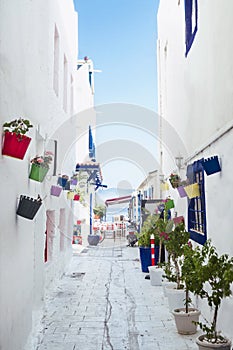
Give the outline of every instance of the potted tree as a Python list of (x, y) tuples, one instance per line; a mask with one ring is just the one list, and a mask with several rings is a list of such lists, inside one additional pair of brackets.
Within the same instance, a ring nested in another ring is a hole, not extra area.
[(200, 327), (205, 333), (197, 338), (196, 342), (200, 350), (214, 349), (229, 350), (231, 349), (231, 341), (223, 336), (217, 329), (218, 313), (223, 299), (232, 295), (231, 285), (233, 281), (233, 257), (230, 258), (228, 254), (219, 255), (216, 250), (216, 248), (212, 245), (209, 239), (200, 250), (200, 248), (196, 248), (194, 252), (194, 257), (195, 261), (198, 261), (196, 272), (197, 283), (192, 285), (191, 290), (203, 299), (206, 298), (209, 305), (213, 313), (211, 322), (206, 324), (199, 322), (198, 323)]
[(49, 170), (49, 165), (52, 161), (52, 152), (47, 151), (44, 156), (38, 156), (34, 157), (31, 161), (32, 164), (29, 176), (30, 179), (40, 182), (44, 182), (43, 181), (46, 175)]
[(14, 120), (10, 122), (6, 122), (3, 124), (4, 134), (4, 138), (2, 151), (2, 155), (6, 155), (15, 158), (19, 159), (23, 159), (30, 143), (31, 139), (31, 138), (25, 135), (33, 126), (30, 122), (29, 120), (21, 118)]
[(159, 237), (157, 234), (157, 221), (159, 217), (157, 214), (150, 214), (143, 223), (141, 231), (137, 236), (140, 255), (141, 266), (142, 272), (149, 272), (148, 266), (151, 266), (152, 262), (151, 261), (151, 235), (154, 234), (155, 236), (155, 253), (156, 259), (155, 263), (158, 263), (159, 247)]
[(201, 287), (200, 283), (200, 279), (196, 278), (196, 276), (198, 273), (202, 262), (201, 261), (192, 248), (191, 242), (188, 242), (188, 244), (184, 246), (182, 263), (181, 264), (181, 279), (184, 284), (185, 288), (185, 299), (184, 301), (185, 307), (179, 308), (174, 309), (172, 312), (174, 316), (177, 329), (178, 333), (183, 334), (195, 334), (197, 330), (197, 322), (199, 321), (199, 317), (201, 313), (198, 309), (190, 306), (191, 302), (190, 291), (194, 291), (193, 292)]
[(189, 232), (185, 231), (185, 226), (183, 222), (175, 225), (173, 220), (169, 221), (166, 227), (166, 232), (162, 232), (160, 235), (164, 242), (166, 249), (168, 253), (168, 262), (164, 263), (164, 268), (165, 276), (168, 280), (176, 283), (176, 287), (172, 286), (171, 287), (167, 286), (166, 291), (168, 298), (169, 310), (171, 312), (178, 307), (183, 307), (184, 304), (183, 301), (185, 299), (184, 286), (182, 282), (181, 267), (182, 260), (184, 252), (184, 248), (188, 243), (190, 236)]

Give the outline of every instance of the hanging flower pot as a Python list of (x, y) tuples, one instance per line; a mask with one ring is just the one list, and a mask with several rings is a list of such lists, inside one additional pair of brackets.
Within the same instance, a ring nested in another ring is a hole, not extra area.
[(177, 225), (181, 223), (184, 223), (185, 221), (183, 216), (177, 216), (179, 217), (174, 217), (173, 220), (174, 224)]
[(5, 132), (4, 135), (3, 147), (2, 151), (2, 155), (4, 155), (19, 159), (23, 159), (30, 143), (31, 140), (32, 139), (24, 135), (18, 135), (15, 133)]
[(64, 188), (65, 187), (68, 180), (68, 176), (64, 175), (63, 176), (59, 176), (58, 179), (57, 184), (63, 187)]
[(72, 200), (79, 201), (80, 199), (80, 195), (79, 194), (75, 194), (74, 197), (74, 199)]
[(170, 180), (171, 185), (173, 188), (177, 188), (179, 185), (181, 180), (179, 175), (178, 174), (174, 174), (172, 173), (169, 178), (169, 182)]
[(16, 213), (18, 215), (28, 219), (31, 220), (34, 218), (42, 203), (42, 201), (40, 197), (38, 195), (38, 199), (31, 198), (21, 194), (20, 199)]
[(164, 191), (168, 191), (169, 189), (169, 184), (166, 182), (162, 182), (160, 186), (161, 190)]
[(30, 179), (40, 182), (44, 182), (43, 181), (45, 177), (48, 172), (49, 168), (38, 164), (32, 164), (31, 169), (29, 176)]
[(62, 187), (53, 185), (51, 187), (50, 194), (54, 196), (59, 197), (61, 193), (62, 189)]
[(184, 187), (185, 191), (186, 191), (187, 195), (189, 198), (190, 199), (197, 197), (201, 196), (200, 195), (199, 187), (198, 183), (195, 183)]
[(174, 208), (174, 201), (172, 199), (168, 199), (165, 203), (165, 207), (167, 210), (170, 209)]
[(71, 181), (71, 185), (76, 186), (78, 182), (77, 178), (72, 178)]
[(184, 188), (184, 186), (181, 186), (177, 187), (178, 192), (180, 197), (183, 198), (183, 197), (187, 197), (187, 194)]
[(202, 165), (207, 175), (210, 175), (221, 171), (221, 167), (218, 158), (218, 156), (214, 156), (203, 160)]
[(73, 200), (75, 195), (74, 192), (70, 191), (68, 192), (67, 193), (67, 199)]
[(29, 131), (29, 129), (33, 127), (30, 122), (29, 120), (21, 118), (14, 120), (10, 122), (6, 122), (3, 124), (4, 132), (4, 138), (3, 142), (2, 155), (6, 155), (15, 158), (19, 159), (23, 159), (28, 147), (31, 140), (31, 138), (26, 136), (25, 134)]

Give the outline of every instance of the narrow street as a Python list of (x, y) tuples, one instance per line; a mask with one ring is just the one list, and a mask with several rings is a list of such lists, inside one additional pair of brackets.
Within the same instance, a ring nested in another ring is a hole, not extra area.
[(65, 274), (56, 287), (46, 298), (45, 311), (40, 331), (36, 335), (34, 341), (34, 350), (131, 350), (154, 350), (171, 349), (175, 350), (196, 349), (195, 341), (197, 334), (193, 336), (182, 336), (177, 333), (173, 317), (169, 312), (166, 298), (164, 297), (162, 287), (151, 286), (150, 282), (141, 271), (137, 247), (127, 247), (124, 238), (115, 240), (106, 239), (96, 247), (88, 247), (79, 251), (75, 251), (70, 265)]

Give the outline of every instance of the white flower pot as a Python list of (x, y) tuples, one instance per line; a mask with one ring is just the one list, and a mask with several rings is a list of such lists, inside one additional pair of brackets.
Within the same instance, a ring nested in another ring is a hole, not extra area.
[(198, 345), (199, 349), (200, 350), (231, 350), (231, 341), (227, 339), (226, 338), (226, 343), (211, 343), (204, 340), (205, 335), (200, 335), (196, 340), (196, 344)]
[(168, 286), (172, 287), (176, 287), (177, 283), (176, 285), (176, 282), (172, 282), (165, 279), (166, 280), (162, 280), (162, 284), (164, 296), (167, 297), (167, 292), (166, 287)]
[(175, 309), (184, 307), (185, 299), (185, 290), (183, 289), (177, 289), (173, 287), (168, 286), (164, 288), (166, 288), (166, 291), (168, 299), (169, 311), (171, 312)]
[(161, 286), (162, 284), (162, 279), (163, 269), (156, 266), (148, 266), (149, 271), (150, 275), (150, 281), (152, 286)]
[(197, 331), (197, 325), (193, 322), (197, 322), (199, 321), (199, 317), (201, 313), (200, 311), (194, 308), (190, 308), (188, 309), (188, 313), (185, 312), (185, 308), (179, 308), (173, 310), (172, 313), (174, 316), (178, 333), (187, 335), (191, 334), (195, 334)]

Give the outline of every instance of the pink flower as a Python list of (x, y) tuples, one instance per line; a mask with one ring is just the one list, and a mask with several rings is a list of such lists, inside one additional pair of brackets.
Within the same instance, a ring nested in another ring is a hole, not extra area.
[(37, 162), (39, 163), (43, 163), (45, 161), (41, 158), (37, 158)]
[(49, 155), (53, 156), (54, 155), (53, 152), (49, 151), (47, 151), (46, 150), (45, 155)]

